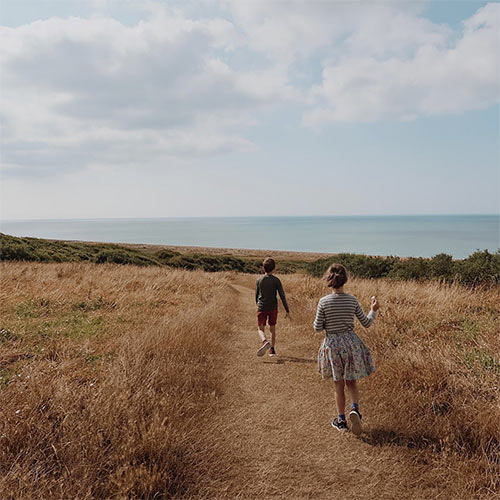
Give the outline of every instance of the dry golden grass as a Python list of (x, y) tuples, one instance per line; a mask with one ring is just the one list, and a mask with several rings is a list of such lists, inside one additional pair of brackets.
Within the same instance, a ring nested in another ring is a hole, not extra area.
[[(367, 312), (370, 296), (376, 293), (383, 307), (372, 329), (364, 330), (358, 324), (357, 328), (374, 355), (377, 372), (362, 382), (362, 404), (376, 419), (375, 426), (365, 439), (373, 445), (391, 445), (435, 451), (434, 459), (442, 459), (444, 469), (467, 459), (462, 465), (467, 476), (467, 489), (463, 491), (463, 498), (473, 493), (500, 494), (500, 303), (498, 289), (473, 290), (431, 282), (426, 283), (352, 279), (346, 286), (347, 291), (357, 296)], [(330, 291), (321, 280), (296, 275), (282, 278), (286, 289), (291, 296), (290, 303), (294, 318), (294, 329), (310, 329), (318, 299)]]
[(200, 475), (210, 474), (213, 436), (207, 435), (204, 420), (212, 413), (220, 387), (220, 358), (216, 353), (228, 330), (221, 320), (219, 309), (228, 307), (227, 277), (220, 275), (105, 265), (8, 263), (1, 266), (2, 331), (0, 367), (2, 371), (0, 438), (0, 497), (5, 498), (82, 498), (133, 497), (148, 498), (196, 494)]
[[(345, 495), (351, 499), (366, 498), (366, 491), (377, 491), (379, 498), (425, 498), (432, 489), (454, 498), (488, 498), (499, 493), (500, 379), (499, 299), (497, 290), (481, 291), (430, 283), (351, 280), (347, 287), (367, 309), (369, 297), (376, 292), (383, 306), (375, 325), (367, 331), (357, 328), (374, 355), (378, 372), (361, 383), (361, 402), (370, 426), (361, 441), (328, 433), (328, 414), (333, 407), (333, 389), (319, 382), (314, 361), (320, 339), (311, 332), (317, 300), (328, 291), (320, 280), (301, 275), (282, 276), (292, 311), (293, 322), (278, 322), (278, 353), (283, 355), (271, 364), (255, 356), (254, 347), (258, 342), (254, 327), (253, 292), (255, 276), (218, 273), (187, 272), (117, 265), (7, 263), (1, 264), (0, 309), (0, 498), (164, 498), (168, 497), (325, 498)], [(338, 447), (348, 448), (347, 461)]]

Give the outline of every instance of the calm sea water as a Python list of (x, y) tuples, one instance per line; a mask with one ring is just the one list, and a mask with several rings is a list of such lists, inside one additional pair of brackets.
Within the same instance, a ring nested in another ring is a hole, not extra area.
[(477, 249), (488, 249), (495, 252), (500, 246), (500, 215), (454, 215), (434, 216), (329, 216), (277, 217), (232, 217), (123, 219), (1, 221), (1, 231), (10, 235), (72, 240), (82, 240), (108, 242), (139, 243), (258, 249), (322, 252), (347, 252), (377, 255), (419, 256), (428, 257), (443, 252), (458, 258), (466, 257)]

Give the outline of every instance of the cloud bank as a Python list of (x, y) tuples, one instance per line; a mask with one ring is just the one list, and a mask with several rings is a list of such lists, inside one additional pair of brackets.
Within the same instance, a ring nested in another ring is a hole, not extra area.
[(250, 151), (259, 147), (249, 139), (249, 131), (268, 112), (283, 104), (301, 112), (304, 126), (319, 127), (330, 122), (361, 122), (383, 120), (412, 120), (421, 117), (487, 108), (498, 100), (498, 41), (500, 4), (489, 3), (464, 23), (460, 33), (424, 18), (413, 6), (397, 2), (378, 4), (302, 2), (220, 2), (197, 16), (192, 4), (172, 9), (150, 1), (141, 19), (128, 26), (99, 10), (94, 18), (51, 18), (15, 28), (0, 27), (0, 63), (2, 67), (2, 153), (4, 174), (26, 176), (51, 175), (85, 168), (96, 169), (114, 165), (165, 168), (171, 159)]

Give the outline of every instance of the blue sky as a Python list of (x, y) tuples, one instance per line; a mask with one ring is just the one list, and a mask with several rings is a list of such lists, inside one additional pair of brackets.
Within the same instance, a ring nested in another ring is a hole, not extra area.
[(196, 1), (174, 2), (49, 1), (1, 0), (0, 59), (2, 67), (2, 215), (3, 219), (263, 215), (431, 214), (497, 213), (499, 209), (499, 52), (498, 45), (499, 3), (483, 2), (266, 2)]

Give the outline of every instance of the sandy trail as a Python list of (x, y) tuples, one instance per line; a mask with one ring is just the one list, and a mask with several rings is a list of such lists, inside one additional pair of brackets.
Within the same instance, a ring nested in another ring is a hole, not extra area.
[(227, 451), (226, 473), (217, 487), (217, 496), (230, 498), (345, 499), (421, 499), (440, 498), (447, 493), (438, 488), (430, 466), (422, 459), (419, 464), (418, 452), (403, 447), (375, 445), (370, 435), (370, 417), (366, 414), (366, 431), (359, 439), (349, 433), (340, 433), (329, 425), (335, 412), (331, 381), (321, 381), (316, 368), (316, 351), (311, 350), (311, 340), (302, 332), (294, 331), (293, 323), (287, 325), (281, 313), (278, 321), (277, 348), (278, 357), (256, 357), (256, 351), (260, 343), (256, 332), (254, 290), (248, 287), (248, 280), (239, 277), (234, 285), (236, 329), (231, 341), (227, 343), (226, 390), (220, 401), (221, 414), (218, 426), (222, 442), (222, 449)]

